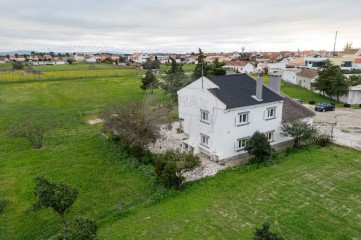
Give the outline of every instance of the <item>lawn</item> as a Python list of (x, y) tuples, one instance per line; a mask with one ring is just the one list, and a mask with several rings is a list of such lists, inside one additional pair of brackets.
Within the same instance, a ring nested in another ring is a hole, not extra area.
[(12, 68), (12, 67), (11, 63), (3, 63), (5, 64), (0, 64), (0, 71), (3, 70), (11, 70)]
[[(184, 71), (193, 71), (195, 69), (196, 65), (197, 64), (183, 64), (183, 67), (182, 67)], [(168, 64), (169, 65), (163, 64), (161, 64), (160, 69), (160, 70), (165, 71), (169, 70), (170, 69), (170, 65)]]
[[(98, 221), (100, 239), (250, 239), (254, 227), (268, 220), (272, 225), (272, 229), (288, 239), (356, 239), (360, 237), (361, 227), (361, 156), (358, 152), (332, 145), (325, 149), (312, 148), (295, 153), (281, 159), (275, 164), (258, 168), (252, 167), (240, 167), (222, 172), (214, 177), (188, 184), (184, 190), (151, 204), (150, 200), (160, 197), (161, 188), (153, 183), (151, 179), (139, 169), (135, 169), (113, 143), (105, 141), (99, 133), (99, 128), (87, 124), (85, 120), (91, 115), (95, 115), (108, 103), (137, 101), (143, 99), (143, 92), (140, 88), (140, 77), (144, 72), (140, 70), (128, 69), (79, 70), (69, 69), (61, 71), (46, 71), (40, 80), (8, 81), (0, 73), (0, 178), (0, 199), (10, 200), (10, 204), (0, 218), (0, 239), (47, 239), (58, 231), (62, 225), (57, 215), (49, 209), (36, 212), (29, 210), (34, 199), (34, 176), (44, 176), (55, 181), (63, 181), (77, 188), (81, 194), (68, 213), (69, 220), (78, 215), (84, 215)], [(6, 126), (25, 114), (43, 108), (46, 117), (56, 123), (56, 127), (45, 136), (45, 149), (33, 150), (24, 139), (8, 139), (5, 134)]]
[(116, 69), (125, 68), (120, 66), (108, 64), (97, 64), (87, 63), (75, 62), (71, 64), (57, 65), (53, 65), (37, 66), (33, 66), (34, 71), (35, 70), (42, 71), (62, 71), (81, 70), (89, 70), (94, 69), (98, 70), (109, 69)]
[(245, 239), (251, 239), (255, 228), (265, 222), (271, 223), (272, 230), (278, 233), (286, 239), (360, 239), (361, 232), (361, 153), (336, 146), (331, 146), (323, 149), (313, 148), (295, 153), (278, 161), (278, 163), (267, 166), (257, 167), (244, 166), (222, 172), (215, 177), (202, 180), (188, 185), (184, 191), (155, 205), (134, 210), (125, 216), (101, 226), (100, 235), (102, 239)]

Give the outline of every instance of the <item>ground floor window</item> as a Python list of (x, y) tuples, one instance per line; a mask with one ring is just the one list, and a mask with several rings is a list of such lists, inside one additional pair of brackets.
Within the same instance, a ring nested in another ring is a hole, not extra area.
[(205, 146), (206, 147), (210, 146), (209, 145), (209, 136), (207, 136), (203, 134), (201, 134), (201, 145)]
[(236, 147), (236, 150), (239, 151), (244, 149), (247, 143), (248, 138), (241, 138), (243, 139), (238, 139), (236, 145), (237, 143)]
[(271, 132), (266, 132), (265, 135), (267, 136), (268, 140), (269, 141), (273, 141), (274, 139), (274, 131), (269, 131)]

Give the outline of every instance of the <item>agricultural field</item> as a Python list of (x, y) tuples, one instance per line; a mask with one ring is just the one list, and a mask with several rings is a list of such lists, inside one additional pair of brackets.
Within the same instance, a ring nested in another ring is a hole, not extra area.
[[(250, 239), (255, 227), (266, 221), (271, 223), (271, 229), (288, 239), (359, 239), (361, 230), (361, 156), (358, 152), (332, 145), (326, 148), (312, 147), (281, 156), (273, 163), (260, 166), (243, 166), (221, 172), (215, 176), (187, 184), (184, 190), (178, 192), (163, 190), (149, 175), (134, 167), (130, 159), (111, 142), (106, 141), (100, 134), (98, 127), (87, 124), (85, 120), (97, 115), (104, 106), (114, 102), (123, 103), (143, 100), (144, 94), (140, 87), (140, 78), (144, 71), (135, 69), (65, 69), (57, 71), (53, 65), (42, 73), (41, 79), (8, 80), (0, 73), (0, 192), (0, 199), (6, 199), (11, 202), (0, 217), (0, 239), (47, 239), (63, 227), (59, 217), (50, 209), (33, 212), (30, 205), (34, 202), (34, 177), (43, 176), (54, 181), (62, 181), (77, 188), (80, 192), (78, 198), (67, 214), (68, 219), (72, 220), (76, 216), (82, 215), (96, 220), (99, 227), (99, 239)], [(10, 139), (5, 136), (6, 127), (26, 114), (40, 110), (44, 111), (44, 117), (55, 123), (55, 128), (45, 135), (45, 148), (34, 150), (24, 139)]]
[(12, 68), (12, 67), (11, 63), (3, 63), (5, 64), (0, 64), (0, 71), (3, 70), (11, 70)]
[(35, 66), (33, 66), (34, 71), (35, 70), (42, 71), (65, 71), (84, 70), (95, 70), (114, 69), (120, 69), (125, 67), (115, 65), (107, 64), (97, 64), (87, 63), (75, 62), (71, 64), (57, 65)]
[[(183, 64), (183, 70), (186, 71), (193, 71), (195, 69), (196, 65), (194, 64)], [(160, 70), (165, 71), (169, 70), (170, 69), (170, 65), (168, 64), (169, 65), (163, 64), (161, 64), (160, 69)]]

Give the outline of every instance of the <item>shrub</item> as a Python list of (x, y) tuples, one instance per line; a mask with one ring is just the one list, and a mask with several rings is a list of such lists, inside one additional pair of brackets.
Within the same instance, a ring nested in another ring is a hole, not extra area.
[(311, 125), (305, 122), (300, 120), (296, 120), (288, 123), (283, 123), (281, 129), (282, 132), (281, 135), (287, 137), (292, 137), (294, 140), (294, 145), (295, 149), (300, 147), (302, 143), (307, 143), (315, 137), (317, 133), (317, 130)]
[(270, 228), (270, 224), (266, 223), (265, 222), (262, 226), (262, 228), (256, 229), (254, 233), (254, 240), (283, 240), (283, 238), (279, 236), (275, 233), (271, 232), (269, 228)]
[(349, 104), (345, 103), (343, 106), (346, 108), (350, 108), (352, 106)]
[(327, 134), (319, 134), (321, 135), (317, 135), (314, 140), (316, 144), (320, 146), (321, 147), (325, 147), (331, 143), (331, 136)]
[(264, 161), (269, 158), (272, 154), (273, 153), (272, 148), (270, 144), (266, 135), (257, 131), (256, 131), (247, 142), (245, 149), (249, 154), (252, 157), (251, 162), (254, 162), (259, 163)]
[(157, 155), (154, 162), (155, 168), (155, 173), (158, 180), (164, 187), (177, 189), (181, 188), (185, 180), (184, 173), (192, 170), (196, 167), (200, 165), (200, 161), (198, 156), (194, 156), (192, 152), (182, 152), (178, 149), (174, 150), (169, 150), (162, 154)]
[(9, 201), (5, 200), (0, 200), (0, 214), (2, 214), (3, 213), (5, 208), (9, 203)]
[(311, 105), (315, 105), (317, 103), (314, 101), (309, 101), (310, 106)]

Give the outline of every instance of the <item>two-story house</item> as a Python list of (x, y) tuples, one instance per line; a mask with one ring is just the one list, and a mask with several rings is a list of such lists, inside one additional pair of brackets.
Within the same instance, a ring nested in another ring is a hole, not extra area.
[(221, 161), (239, 156), (246, 153), (244, 149), (248, 139), (257, 131), (265, 133), (272, 145), (275, 146), (291, 140), (290, 138), (282, 137), (280, 129), (282, 122), (286, 122), (298, 119), (303, 119), (309, 123), (313, 122), (314, 113), (297, 102), (283, 95), (279, 92), (280, 86), (280, 77), (270, 77), (270, 87), (263, 85), (261, 77), (256, 80), (247, 74), (237, 74), (233, 75), (217, 76), (208, 78), (204, 77), (197, 80), (189, 85), (178, 91), (178, 97), (179, 117), (186, 137), (183, 142), (183, 146), (196, 154), (203, 153), (207, 155), (214, 161)]

